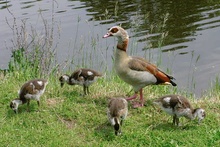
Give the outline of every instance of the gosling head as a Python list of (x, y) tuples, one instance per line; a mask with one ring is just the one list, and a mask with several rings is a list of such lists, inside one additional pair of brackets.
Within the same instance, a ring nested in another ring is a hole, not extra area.
[(200, 123), (206, 116), (205, 110), (201, 108), (198, 108), (194, 110), (194, 118), (198, 117), (198, 122), (200, 125)]
[(17, 98), (13, 100), (10, 102), (10, 108), (16, 113), (18, 113), (18, 107), (21, 103), (22, 105), (22, 101)]
[(66, 75), (62, 75), (59, 79), (61, 86), (62, 88), (65, 83), (66, 81), (68, 84), (69, 78), (69, 76), (65, 74)]

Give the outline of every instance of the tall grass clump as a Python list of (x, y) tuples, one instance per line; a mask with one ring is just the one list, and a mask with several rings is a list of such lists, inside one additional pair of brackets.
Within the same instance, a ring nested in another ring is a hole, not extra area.
[[(56, 63), (56, 47), (59, 42), (55, 43), (55, 37), (59, 38), (59, 31), (57, 31), (57, 35), (55, 32), (56, 28), (55, 27), (55, 22), (54, 17), (52, 14), (51, 24), (44, 18), (42, 12), (39, 13), (43, 26), (41, 26), (42, 30), (38, 32), (35, 27), (31, 25), (27, 25), (27, 19), (18, 20), (11, 11), (7, 8), (9, 12), (13, 18), (13, 23), (9, 22), (7, 18), (6, 19), (7, 24), (11, 29), (13, 34), (13, 38), (11, 41), (12, 46), (8, 48), (11, 50), (12, 54), (8, 67), (8, 71), (12, 74), (19, 73), (18, 75), (25, 77), (27, 79), (39, 77), (46, 77), (54, 71), (57, 66)], [(53, 6), (54, 8), (54, 1)]]
[(169, 13), (165, 13), (167, 14), (162, 15), (161, 19), (163, 20), (161, 21), (155, 25), (156, 24), (152, 24), (151, 27), (151, 29), (150, 29), (152, 33), (154, 31), (159, 32), (159, 36), (157, 37), (159, 37), (157, 41), (157, 56), (158, 54), (157, 59), (157, 65), (161, 65), (162, 61), (162, 48), (164, 44), (165, 40), (168, 35), (168, 33), (170, 32), (166, 31), (167, 20), (168, 22), (169, 17)]
[[(65, 62), (66, 62), (65, 67), (61, 69), (61, 71), (70, 72), (72, 72), (78, 68), (93, 68), (97, 70), (103, 71), (103, 69), (106, 69), (107, 63), (105, 56), (106, 58), (106, 52), (100, 48), (100, 37), (101, 36), (97, 35), (97, 30), (94, 30), (94, 24), (89, 24), (88, 21), (81, 20), (80, 16), (77, 17), (77, 22), (75, 34), (74, 39), (69, 41), (69, 48), (71, 52), (68, 56)], [(83, 29), (79, 27), (81, 23), (84, 23), (89, 28), (85, 35), (82, 35), (80, 31)]]
[(195, 72), (197, 68), (196, 66), (200, 59), (200, 55), (196, 56), (193, 50), (191, 53), (191, 58), (189, 63), (190, 63), (189, 71), (188, 76), (189, 74), (187, 81), (187, 88), (188, 88), (187, 90), (192, 92), (193, 94), (196, 88), (195, 78), (194, 80), (195, 76)]

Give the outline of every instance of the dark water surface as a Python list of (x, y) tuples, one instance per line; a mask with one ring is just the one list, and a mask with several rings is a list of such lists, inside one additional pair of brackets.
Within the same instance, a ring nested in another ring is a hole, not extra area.
[[(52, 0), (39, 1), (29, 1), (25, 0), (15, 1), (8, 1), (0, 0), (0, 26), (1, 31), (0, 40), (1, 45), (0, 50), (0, 69), (6, 69), (11, 55), (12, 40), (14, 36), (12, 31), (7, 23), (12, 25), (14, 20), (9, 10), (14, 16), (19, 27), (25, 19), (27, 29), (31, 31), (31, 26), (37, 30), (39, 34), (39, 38), (44, 35), (43, 31), (44, 27), (42, 17), (46, 20), (49, 25), (52, 25), (52, 16), (54, 16), (55, 27), (54, 40), (56, 43), (57, 58), (59, 63), (72, 60), (73, 62), (69, 64), (74, 70), (79, 65), (84, 65), (102, 71), (106, 69), (111, 70), (113, 50), (117, 41), (112, 38), (102, 40), (102, 36), (106, 33), (107, 29), (115, 25), (121, 25), (127, 30), (130, 35), (129, 54), (138, 55), (146, 58), (152, 62), (159, 65), (159, 67), (165, 71), (169, 71), (176, 79), (179, 89), (184, 89), (199, 96), (206, 90), (210, 89), (211, 85), (219, 74), (220, 68), (220, 5), (218, 0), (202, 0), (198, 1), (174, 0), (121, 0), (117, 1), (95, 0), (84, 0), (78, 1), (70, 0), (56, 1), (52, 4)], [(165, 35), (165, 39), (161, 40), (161, 35)]]

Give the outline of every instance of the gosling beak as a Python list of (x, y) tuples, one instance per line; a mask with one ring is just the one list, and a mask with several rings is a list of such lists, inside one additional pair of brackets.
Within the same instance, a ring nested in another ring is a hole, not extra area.
[(15, 114), (17, 114), (17, 110), (13, 110)]
[(64, 83), (61, 82), (61, 87), (63, 87)]

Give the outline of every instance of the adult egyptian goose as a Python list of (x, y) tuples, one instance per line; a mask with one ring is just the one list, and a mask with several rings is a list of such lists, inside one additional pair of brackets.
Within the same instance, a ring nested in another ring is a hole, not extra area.
[(65, 82), (70, 85), (79, 85), (83, 86), (84, 95), (89, 94), (89, 86), (94, 83), (97, 79), (97, 78), (102, 76), (102, 74), (94, 70), (85, 68), (80, 68), (82, 69), (79, 69), (73, 72), (71, 76), (67, 75), (68, 74), (63, 75), (59, 78), (60, 84), (61, 82), (61, 86), (62, 88)]
[(48, 81), (44, 79), (35, 79), (33, 80), (27, 81), (21, 88), (19, 92), (19, 97), (11, 101), (10, 106), (12, 110), (16, 113), (18, 112), (18, 107), (20, 104), (24, 104), (27, 103), (27, 111), (29, 111), (29, 108), (30, 100), (35, 99), (33, 100), (37, 100), (38, 108), (40, 105), (40, 96), (45, 92), (46, 86), (48, 83)]
[(111, 98), (108, 104), (107, 112), (107, 116), (112, 126), (114, 126), (115, 134), (116, 135), (120, 135), (121, 133), (121, 127), (124, 119), (126, 119), (128, 112), (128, 106), (127, 101), (123, 98)]
[(132, 96), (127, 98), (127, 100), (131, 100), (136, 98), (139, 91), (140, 93), (140, 103), (134, 104), (134, 108), (143, 106), (144, 102), (143, 98), (142, 89), (143, 88), (148, 85), (157, 84), (163, 84), (177, 86), (175, 85), (177, 84), (172, 81), (173, 77), (168, 75), (159, 69), (154, 65), (150, 63), (144, 59), (140, 57), (134, 57), (130, 56), (126, 53), (129, 39), (128, 33), (122, 28), (118, 26), (113, 26), (115, 27), (110, 28), (106, 35), (102, 37), (105, 38), (112, 36), (118, 38), (118, 42), (116, 51), (115, 52), (115, 60), (114, 65), (117, 75), (124, 81), (132, 86), (135, 92), (136, 93)]
[(179, 95), (165, 95), (167, 96), (163, 96), (154, 101), (153, 103), (157, 105), (164, 111), (170, 115), (174, 116), (173, 117), (173, 124), (179, 125), (179, 117), (185, 117), (192, 120), (198, 117), (198, 123), (200, 123), (205, 117), (206, 116), (205, 111), (204, 109), (200, 108), (193, 109), (193, 108), (187, 98), (184, 97)]

